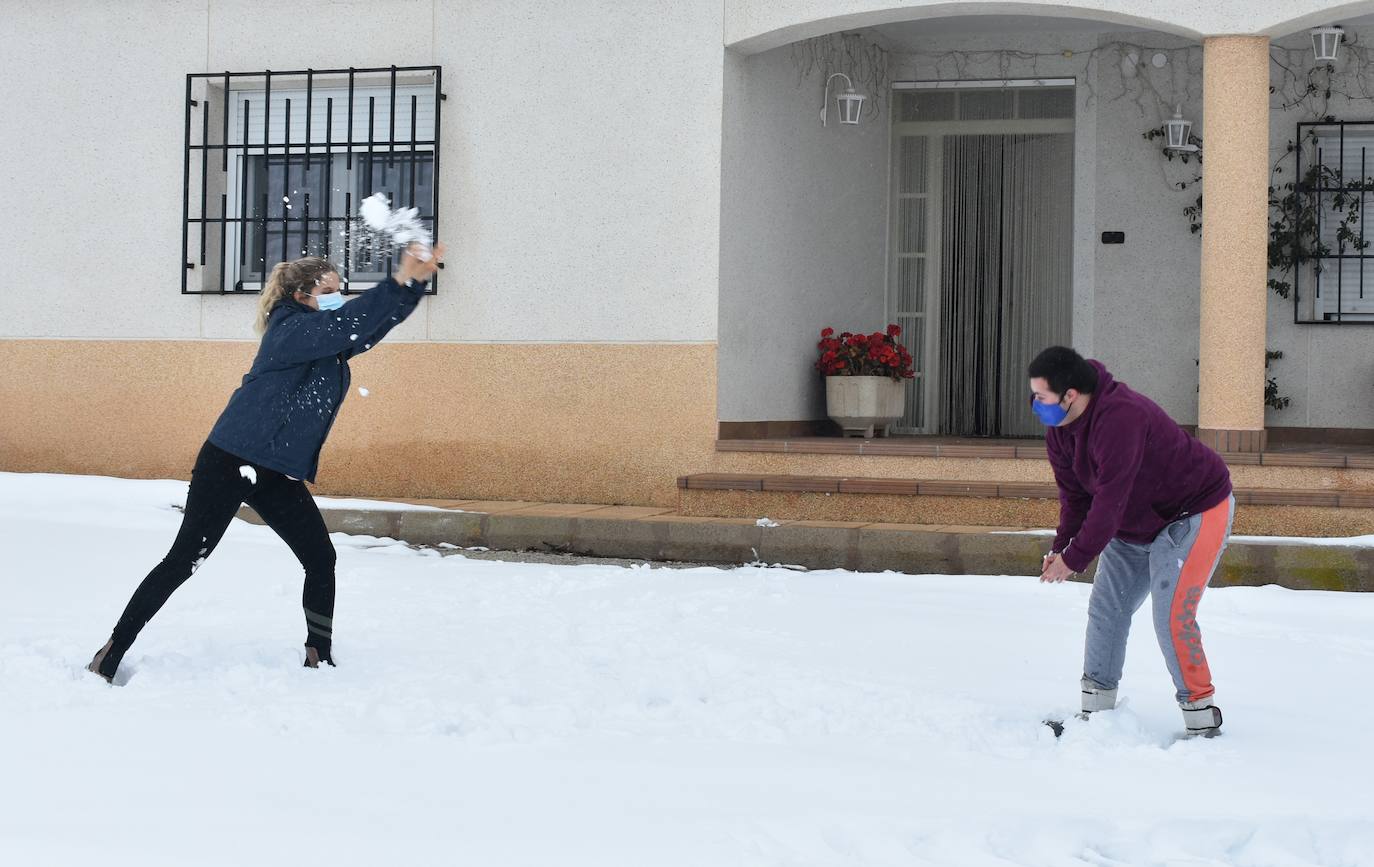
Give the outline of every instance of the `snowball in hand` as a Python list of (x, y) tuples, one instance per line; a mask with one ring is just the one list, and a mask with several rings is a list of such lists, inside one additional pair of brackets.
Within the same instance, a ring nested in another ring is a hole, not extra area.
[(423, 261), (428, 261), (433, 241), (428, 231), (419, 221), (417, 208), (411, 208), (392, 210), (386, 196), (381, 193), (376, 193), (363, 200), (358, 211), (366, 226), (384, 242), (403, 247), (416, 242), (423, 248), (417, 255)]

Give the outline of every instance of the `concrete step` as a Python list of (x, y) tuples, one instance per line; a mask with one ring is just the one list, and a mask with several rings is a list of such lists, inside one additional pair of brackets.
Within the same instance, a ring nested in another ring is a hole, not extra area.
[[(399, 504), (375, 508), (335, 508), (322, 501), (321, 510), (330, 531), (388, 537), (423, 546), (481, 547), (499, 550), (557, 552), (586, 556), (731, 565), (758, 563), (794, 565), (811, 569), (845, 569), (868, 572), (893, 571), (915, 574), (998, 574), (1036, 576), (1050, 540), (1046, 534), (1027, 528), (849, 521), (777, 520), (691, 516), (655, 508), (548, 503), (456, 502), (446, 508)], [(1214, 582), (1215, 586), (1276, 584), (1294, 589), (1374, 591), (1374, 547), (1350, 544), (1316, 545), (1277, 540), (1234, 541), (1226, 551)], [(244, 506), (239, 517), (261, 524), (253, 510)]]
[[(926, 479), (831, 477), (782, 474), (703, 473), (678, 477), (679, 489), (706, 490), (748, 490), (755, 491), (872, 494), (876, 493), (913, 495), (1058, 500), (1057, 486), (1052, 483), (977, 481)], [(1341, 508), (1374, 508), (1374, 490), (1344, 490), (1301, 488), (1257, 488), (1237, 487), (1234, 492), (1239, 505), (1290, 505)]]
[[(717, 439), (715, 446), (717, 452), (847, 455), (973, 459), (1013, 459), (1046, 461), (1046, 449), (1042, 439), (990, 440), (986, 439), (924, 436), (902, 436), (874, 439), (810, 436), (799, 437)], [(1374, 445), (1293, 443), (1273, 446), (1264, 452), (1220, 452), (1229, 466), (1309, 467), (1374, 469)]]
[[(699, 516), (736, 517), (765, 514), (778, 519), (1004, 526), (1054, 526), (1058, 519), (1057, 491), (1054, 482), (820, 476), (795, 474), (701, 473), (678, 478), (680, 513)], [(1349, 475), (1338, 480), (1341, 487), (1299, 487), (1237, 486), (1236, 533), (1251, 535), (1356, 536), (1374, 531), (1374, 486), (1367, 470), (1341, 470)]]

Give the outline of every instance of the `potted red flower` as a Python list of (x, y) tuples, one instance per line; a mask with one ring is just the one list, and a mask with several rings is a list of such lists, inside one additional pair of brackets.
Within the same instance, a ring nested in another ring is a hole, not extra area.
[(870, 437), (876, 434), (886, 436), (892, 423), (898, 421), (904, 413), (905, 393), (904, 379), (914, 378), (911, 355), (896, 339), (902, 332), (897, 324), (889, 324), (886, 331), (869, 334), (844, 332), (836, 336), (832, 328), (823, 328), (818, 346), (820, 354), (815, 366), (825, 378), (828, 416), (841, 427), (843, 434)]

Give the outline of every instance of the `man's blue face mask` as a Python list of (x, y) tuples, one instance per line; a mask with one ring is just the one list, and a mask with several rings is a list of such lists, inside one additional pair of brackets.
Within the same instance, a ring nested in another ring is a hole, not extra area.
[(1058, 426), (1064, 421), (1069, 411), (1059, 404), (1046, 404), (1037, 400), (1033, 393), (1030, 398), (1031, 408), (1041, 422), (1047, 426)]

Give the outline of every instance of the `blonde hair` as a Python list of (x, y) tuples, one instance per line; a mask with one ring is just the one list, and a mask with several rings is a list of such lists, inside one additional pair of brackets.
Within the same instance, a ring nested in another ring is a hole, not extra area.
[(308, 294), (324, 275), (338, 271), (328, 260), (317, 257), (306, 257), (289, 262), (283, 262), (275, 265), (261, 291), (255, 325), (256, 332), (261, 335), (265, 332), (270, 314), (283, 300), (299, 291)]

